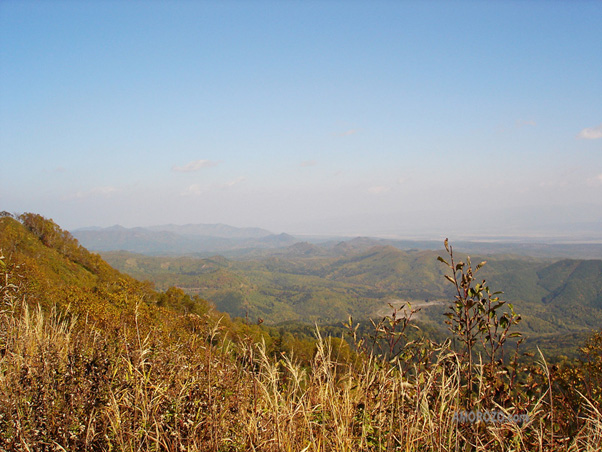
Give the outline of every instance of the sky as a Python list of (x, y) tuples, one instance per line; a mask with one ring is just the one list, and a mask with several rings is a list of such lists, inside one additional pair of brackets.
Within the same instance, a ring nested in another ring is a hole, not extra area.
[(68, 229), (119, 224), (128, 227), (163, 224), (214, 223), (262, 227), (278, 233), (436, 238), (447, 235), (484, 237), (503, 236), (563, 237), (569, 240), (602, 239), (602, 1), (258, 1), (0, 1), (0, 9), (0, 211), (40, 213)]

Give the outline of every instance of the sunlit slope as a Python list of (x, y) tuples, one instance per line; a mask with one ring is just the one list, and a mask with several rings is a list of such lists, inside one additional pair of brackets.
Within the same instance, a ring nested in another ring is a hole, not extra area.
[(0, 218), (0, 248), (7, 260), (19, 265), (19, 272), (32, 287), (41, 300), (48, 299), (48, 291), (52, 292), (72, 286), (91, 289), (122, 280), (137, 284), (134, 279), (110, 267), (99, 255), (88, 252), (67, 232), (51, 221), (35, 214), (23, 214), (23, 223), (11, 217)]
[(174, 292), (163, 294), (154, 291), (151, 283), (139, 281), (132, 277), (113, 268), (98, 255), (90, 252), (80, 245), (68, 232), (63, 230), (52, 221), (35, 214), (24, 214), (18, 219), (7, 216), (0, 218), (0, 247), (13, 283), (23, 287), (22, 292), (26, 294), (24, 301), (32, 307), (39, 305), (46, 309), (56, 306), (63, 311), (83, 316), (93, 321), (108, 325), (124, 321), (128, 324), (138, 318), (157, 328), (176, 327), (172, 321), (178, 312), (205, 312), (208, 308), (207, 303), (197, 298), (193, 300), (187, 294)]

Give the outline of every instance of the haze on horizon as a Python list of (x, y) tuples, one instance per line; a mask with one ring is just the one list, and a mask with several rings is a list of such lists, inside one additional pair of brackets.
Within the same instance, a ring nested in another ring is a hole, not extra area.
[(565, 2), (390, 2), (386, 1), (120, 2), (8, 1), (0, 2), (0, 153), (3, 171), (0, 180), (0, 210), (40, 213), (68, 229), (90, 226), (215, 223), (266, 228), (275, 232), (354, 235), (439, 236), (454, 233), (469, 236), (561, 236), (579, 240), (602, 236), (602, 2), (587, 1)]

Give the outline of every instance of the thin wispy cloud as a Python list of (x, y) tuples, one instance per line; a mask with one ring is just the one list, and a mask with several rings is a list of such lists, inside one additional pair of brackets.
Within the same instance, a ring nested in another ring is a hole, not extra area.
[(598, 174), (598, 175), (588, 179), (587, 180), (586, 182), (588, 186), (593, 187), (601, 187), (602, 185), (602, 173)]
[(372, 194), (382, 194), (387, 192), (390, 191), (390, 187), (384, 186), (373, 186), (368, 189), (368, 192)]
[(189, 185), (186, 189), (180, 192), (180, 196), (185, 197), (197, 197), (201, 195), (216, 191), (217, 190), (226, 190), (236, 186), (246, 181), (246, 177), (240, 177), (221, 184), (214, 184), (207, 186), (203, 186), (197, 183)]
[(175, 172), (192, 172), (197, 171), (203, 168), (212, 167), (217, 165), (217, 163), (209, 160), (205, 160), (201, 159), (201, 160), (192, 161), (184, 165), (180, 166), (173, 166), (172, 169)]
[(599, 125), (594, 127), (582, 129), (577, 136), (578, 139), (598, 139), (602, 138), (602, 124)]
[(551, 188), (553, 189), (573, 187), (582, 184), (584, 177), (578, 166), (566, 168), (559, 172), (556, 172), (552, 174), (542, 175), (543, 179), (537, 184), (542, 188)]
[(191, 184), (191, 185), (187, 187), (184, 191), (180, 193), (180, 196), (197, 196), (201, 195), (203, 191), (200, 185), (198, 184)]
[(69, 198), (75, 198), (79, 199), (86, 198), (94, 196), (101, 196), (106, 197), (111, 195), (120, 191), (118, 188), (111, 186), (99, 186), (101, 187), (96, 187), (86, 191), (79, 191), (68, 197)]
[(359, 129), (349, 129), (345, 131), (333, 133), (334, 136), (341, 137), (350, 136), (358, 133), (359, 131)]
[(532, 120), (524, 120), (516, 120), (513, 124), (509, 122), (499, 123), (495, 128), (495, 133), (506, 135), (506, 134), (513, 133), (518, 129), (522, 129), (526, 127), (536, 127), (537, 125), (536, 121)]
[(314, 160), (308, 160), (300, 163), (300, 166), (303, 167), (310, 167), (318, 165), (316, 164), (318, 163)]
[(238, 178), (227, 182), (220, 187), (224, 188), (230, 188), (235, 186), (245, 181), (247, 179), (244, 177), (240, 177)]
[(569, 181), (565, 179), (549, 179), (551, 180), (546, 180), (539, 182), (539, 187), (544, 188), (565, 188), (571, 185)]
[(119, 191), (119, 189), (115, 187), (111, 186), (104, 186), (100, 187), (97, 187), (91, 190), (92, 195), (93, 194), (108, 195)]
[(535, 121), (531, 120), (518, 120), (516, 123), (517, 127), (521, 128), (527, 126), (534, 127), (538, 124)]

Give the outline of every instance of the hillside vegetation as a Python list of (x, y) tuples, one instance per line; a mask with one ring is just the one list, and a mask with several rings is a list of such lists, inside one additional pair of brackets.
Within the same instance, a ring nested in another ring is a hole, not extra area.
[[(599, 450), (602, 445), (602, 333), (593, 336), (581, 347), (581, 359), (550, 367), (541, 354), (532, 364), (520, 364), (515, 357), (503, 360), (498, 353), (519, 319), (482, 284), (475, 281), (470, 263), (453, 263), (447, 275), (457, 293), (450, 299), (453, 340), (437, 343), (411, 333), (413, 323), (396, 312), (374, 324), (372, 332), (360, 334), (360, 326), (349, 319), (346, 339), (317, 334), (310, 353), (303, 356), (305, 342), (256, 324), (233, 322), (202, 299), (172, 288), (160, 293), (110, 267), (98, 256), (89, 252), (51, 221), (30, 213), (17, 218), (0, 217), (0, 450), (64, 450), (317, 451), (367, 450), (506, 451)], [(489, 413), (486, 421), (459, 420), (458, 413)], [(216, 271), (228, 270), (223, 259), (214, 260)], [(477, 332), (465, 327), (464, 318), (479, 326)], [(354, 278), (350, 273), (336, 277)]]
[[(235, 260), (217, 256), (203, 259), (191, 257), (154, 257), (124, 252), (107, 252), (102, 255), (114, 267), (139, 279), (152, 281), (158, 289), (164, 290), (171, 286), (178, 286), (188, 293), (198, 295), (213, 302), (218, 309), (236, 317), (263, 318), (269, 325), (290, 321), (324, 324), (339, 324), (350, 315), (357, 319), (378, 318), (390, 311), (389, 302), (397, 307), (406, 302), (422, 308), (417, 317), (424, 326), (444, 333), (443, 301), (453, 297), (453, 291), (443, 276), (445, 270), (437, 260), (438, 253), (434, 251), (405, 251), (389, 246), (372, 246), (355, 241), (342, 243), (335, 256), (318, 253), (314, 245), (298, 243), (279, 255), (251, 259)], [(524, 317), (518, 329), (529, 336), (528, 346), (533, 349), (537, 345), (548, 353), (556, 355), (574, 355), (575, 348), (592, 331), (602, 327), (602, 260), (539, 259), (504, 255), (486, 257), (487, 263), (481, 274), (496, 287), (504, 288), (505, 296)]]

